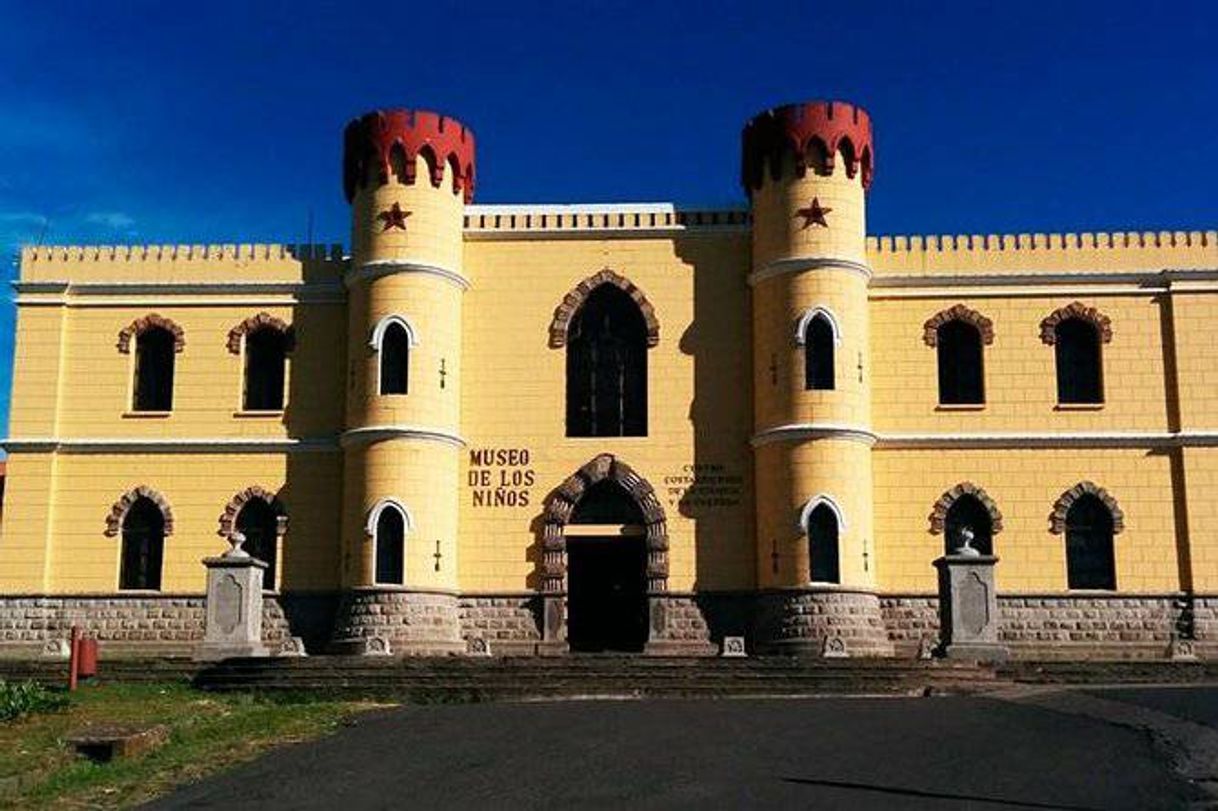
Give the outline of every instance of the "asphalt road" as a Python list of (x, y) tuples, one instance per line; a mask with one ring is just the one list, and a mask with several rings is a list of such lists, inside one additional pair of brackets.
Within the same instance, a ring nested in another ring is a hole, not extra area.
[[(1207, 737), (1218, 720), (1218, 689), (1056, 692), (1037, 705), (1013, 695), (1003, 699), (970, 697), (773, 700), (610, 701), (406, 707), (369, 716), (325, 740), (283, 748), (249, 764), (184, 789), (147, 807), (158, 809), (192, 809), (567, 808), (1059, 809), (1167, 809), (1207, 807), (1204, 793), (1175, 770), (1172, 752), (1180, 745), (1118, 719), (1125, 710)], [(1071, 707), (1082, 702), (1090, 714), (1077, 714)], [(1096, 717), (1115, 707), (1114, 720)]]

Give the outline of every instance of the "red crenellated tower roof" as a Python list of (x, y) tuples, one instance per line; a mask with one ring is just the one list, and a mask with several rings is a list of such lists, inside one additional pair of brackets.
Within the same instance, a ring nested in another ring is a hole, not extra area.
[(430, 166), (431, 184), (438, 189), (443, 179), (444, 166), (449, 166), (454, 192), (463, 192), (465, 202), (471, 202), (474, 193), (475, 141), (473, 133), (457, 120), (429, 111), (397, 109), (370, 112), (349, 122), (344, 133), (343, 176), (345, 197), (351, 201), (374, 167), (380, 172), (381, 182), (387, 182), (391, 169), (391, 159), (395, 148), (403, 152), (404, 182), (412, 185), (415, 181), (415, 162), (418, 155), (425, 155)]
[(863, 187), (869, 188), (874, 170), (874, 150), (870, 117), (861, 107), (842, 101), (812, 101), (781, 106), (758, 114), (746, 124), (742, 136), (742, 182), (747, 194), (761, 185), (767, 166), (775, 173), (784, 150), (789, 148), (794, 154), (798, 173), (802, 176), (815, 146), (823, 163), (823, 170), (831, 172), (837, 155), (841, 154), (850, 177), (861, 171)]

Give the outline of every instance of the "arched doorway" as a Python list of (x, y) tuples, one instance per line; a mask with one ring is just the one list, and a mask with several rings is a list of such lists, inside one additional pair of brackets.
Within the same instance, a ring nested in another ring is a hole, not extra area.
[(576, 505), (567, 528), (568, 588), (568, 640), (572, 651), (592, 652), (613, 651), (640, 652), (648, 638), (648, 610), (646, 584), (646, 559), (644, 519), (641, 509), (628, 492), (616, 481), (606, 478), (590, 487)]
[(667, 590), (668, 567), (666, 519), (651, 486), (611, 454), (603, 454), (590, 461), (552, 493), (546, 503), (541, 584), (546, 597), (545, 639), (557, 643), (565, 638), (572, 652), (641, 652), (653, 636), (651, 599)]

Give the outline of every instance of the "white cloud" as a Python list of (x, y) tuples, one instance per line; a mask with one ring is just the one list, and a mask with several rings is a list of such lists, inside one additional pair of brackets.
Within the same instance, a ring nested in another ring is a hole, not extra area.
[(46, 225), (48, 221), (45, 216), (33, 212), (20, 211), (16, 212), (0, 212), (0, 223), (11, 226), (18, 227), (24, 226), (31, 227), (40, 227)]
[(131, 216), (123, 212), (112, 211), (110, 212), (92, 212), (85, 216), (85, 222), (92, 225), (100, 225), (115, 230), (120, 230), (129, 229), (135, 224), (136, 220)]

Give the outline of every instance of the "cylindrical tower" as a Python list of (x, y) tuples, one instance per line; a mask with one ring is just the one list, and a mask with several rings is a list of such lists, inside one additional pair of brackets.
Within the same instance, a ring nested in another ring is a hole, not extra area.
[(347, 124), (343, 162), (345, 194), (352, 207), (352, 258), (347, 278), (349, 326), (343, 529), (343, 581), (347, 591), (336, 623), (335, 640), (377, 652), (387, 645), (393, 653), (422, 654), (463, 650), (457, 605), (457, 549), (459, 481), (462, 299), (468, 284), (463, 267), (463, 209), (474, 190), (474, 135), (457, 120), (426, 111), (394, 110), (369, 113)]
[(872, 501), (868, 286), (871, 275), (865, 252), (865, 195), (875, 167), (870, 117), (863, 109), (847, 103), (819, 101), (778, 107), (752, 118), (743, 131), (742, 180), (752, 208), (754, 399), (758, 580), (762, 593), (756, 633), (759, 647), (866, 655), (890, 654), (875, 588)]

